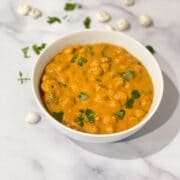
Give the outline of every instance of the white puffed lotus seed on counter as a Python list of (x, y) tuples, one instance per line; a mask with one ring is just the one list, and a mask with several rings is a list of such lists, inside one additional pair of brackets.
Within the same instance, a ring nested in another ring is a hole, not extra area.
[(135, 1), (136, 0), (122, 0), (123, 4), (127, 6), (131, 6), (134, 5)]
[(41, 117), (40, 116), (37, 112), (31, 112), (27, 113), (27, 114), (25, 118), (25, 121), (31, 124), (34, 124), (40, 121)]
[(96, 14), (96, 17), (99, 22), (105, 22), (109, 21), (111, 17), (109, 13), (107, 11), (103, 10), (99, 10)]
[(129, 23), (126, 19), (122, 18), (118, 20), (116, 24), (117, 30), (122, 31), (127, 30), (129, 27)]
[(25, 4), (20, 4), (17, 9), (17, 12), (22, 15), (27, 15), (31, 9), (31, 7), (29, 5)]
[(146, 15), (141, 15), (140, 14), (139, 19), (140, 24), (146, 27), (151, 26), (153, 21), (152, 22), (152, 18), (150, 16)]
[(41, 14), (42, 14), (40, 10), (36, 8), (32, 8), (29, 12), (29, 14), (28, 15), (35, 19), (41, 16)]

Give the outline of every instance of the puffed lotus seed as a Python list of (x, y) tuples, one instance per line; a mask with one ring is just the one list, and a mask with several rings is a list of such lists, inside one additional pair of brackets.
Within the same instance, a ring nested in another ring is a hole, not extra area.
[(123, 4), (127, 6), (131, 6), (134, 5), (135, 1), (136, 0), (122, 0)]
[(106, 21), (110, 20), (111, 16), (110, 15), (107, 11), (103, 10), (101, 10), (96, 13), (96, 17), (99, 22), (108, 22)]
[(31, 124), (34, 124), (40, 121), (41, 117), (40, 116), (37, 112), (31, 112), (27, 113), (27, 114), (25, 118), (25, 121)]
[(126, 19), (122, 18), (123, 19), (119, 19), (117, 22), (117, 30), (121, 31), (126, 30), (129, 28), (129, 23)]
[(41, 16), (41, 14), (42, 14), (40, 10), (36, 8), (32, 8), (29, 12), (29, 14), (28, 15), (35, 19)]
[(20, 4), (17, 9), (17, 12), (21, 15), (27, 15), (31, 9), (31, 7), (29, 5), (25, 4)]
[(152, 25), (152, 18), (150, 16), (146, 15), (143, 15), (139, 16), (139, 21), (142, 26), (148, 27), (148, 26)]

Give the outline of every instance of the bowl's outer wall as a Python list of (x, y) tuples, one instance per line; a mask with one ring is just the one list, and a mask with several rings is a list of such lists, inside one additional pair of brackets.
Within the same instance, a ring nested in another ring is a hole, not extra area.
[[(153, 56), (147, 51), (145, 47), (135, 40), (123, 34), (118, 32), (99, 30), (91, 30), (89, 31), (85, 31), (73, 33), (62, 37), (47, 47), (39, 57), (34, 67), (33, 72), (33, 90), (35, 98), (40, 107), (44, 113), (48, 116), (48, 120), (52, 123), (63, 133), (68, 136), (77, 140), (91, 142), (110, 142), (120, 140), (125, 138), (139, 130), (152, 116), (158, 107), (162, 98), (163, 90), (163, 80), (162, 73), (158, 64)], [(123, 47), (140, 60), (142, 64), (146, 67), (152, 79), (154, 88), (154, 97), (152, 105), (149, 112), (143, 120), (137, 125), (123, 132), (106, 135), (93, 135), (76, 131), (65, 126), (54, 120), (45, 109), (41, 100), (39, 88), (40, 80), (42, 74), (45, 67), (53, 57), (59, 53), (62, 49), (69, 45), (76, 44), (80, 44), (99, 43), (104, 42), (114, 44)]]

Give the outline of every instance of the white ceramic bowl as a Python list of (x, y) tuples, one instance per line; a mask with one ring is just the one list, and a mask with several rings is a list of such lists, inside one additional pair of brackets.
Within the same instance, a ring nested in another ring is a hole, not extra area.
[[(99, 143), (100, 142), (111, 142), (121, 140), (131, 135), (139, 130), (150, 120), (157, 109), (161, 101), (163, 93), (163, 80), (162, 73), (158, 64), (153, 55), (142, 45), (138, 42), (132, 38), (128, 36), (118, 32), (101, 30), (83, 30), (85, 31), (76, 32), (65, 35), (61, 37), (57, 40), (48, 46), (38, 58), (33, 70), (33, 92), (37, 103), (46, 116), (48, 121), (58, 129), (62, 133), (72, 138), (80, 141), (93, 142)], [(142, 121), (135, 126), (125, 131), (111, 134), (103, 135), (97, 135), (80, 132), (76, 130), (70, 128), (58, 122), (48, 113), (43, 104), (41, 100), (39, 88), (40, 84), (40, 79), (43, 71), (48, 62), (65, 47), (72, 44), (96, 43), (101, 42), (111, 43), (120, 46), (124, 47), (126, 49), (141, 61), (141, 62), (147, 69), (152, 79), (154, 88), (154, 98), (149, 112)]]

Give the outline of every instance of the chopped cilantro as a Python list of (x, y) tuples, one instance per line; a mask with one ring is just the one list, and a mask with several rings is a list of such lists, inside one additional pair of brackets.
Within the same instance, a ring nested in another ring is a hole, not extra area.
[(21, 48), (24, 58), (29, 58), (30, 56), (28, 54), (29, 47), (26, 47), (22, 49)]
[(75, 119), (75, 122), (81, 126), (84, 126), (84, 119), (86, 118), (89, 123), (94, 123), (96, 116), (96, 115), (93, 110), (89, 109), (80, 109), (79, 112), (81, 113), (80, 116)]
[(93, 110), (89, 109), (86, 109), (85, 112), (85, 114), (87, 118), (90, 123), (94, 123), (94, 122), (96, 115)]
[(84, 125), (84, 118), (81, 116), (78, 117), (74, 119), (76, 120), (74, 120), (79, 126), (83, 127)]
[(157, 53), (156, 52), (152, 46), (150, 45), (146, 45), (146, 48), (153, 54)]
[(134, 100), (135, 99), (131, 98), (127, 100), (125, 104), (126, 106), (126, 108), (133, 108)]
[(61, 122), (63, 120), (64, 112), (62, 111), (58, 112), (53, 112), (52, 115), (55, 119)]
[(74, 61), (75, 63), (78, 57), (75, 53), (75, 56), (74, 54), (71, 60), (72, 64)]
[(90, 17), (86, 17), (83, 22), (85, 28), (88, 29), (90, 28), (91, 21)]
[(131, 93), (131, 98), (128, 99), (125, 104), (126, 108), (133, 108), (134, 102), (134, 100), (140, 98), (140, 94), (138, 90), (133, 90)]
[(48, 17), (47, 22), (50, 24), (57, 23), (61, 23), (61, 22), (60, 18), (56, 17)]
[(42, 50), (47, 46), (45, 45), (47, 44), (43, 43), (39, 46), (38, 47), (35, 43), (32, 47), (33, 50), (38, 56)]
[(123, 119), (125, 114), (125, 110), (122, 109), (118, 111), (113, 114), (120, 119)]
[(86, 62), (87, 64), (87, 59), (83, 58), (85, 57), (81, 57), (77, 60), (77, 64), (80, 66), (83, 66)]
[(89, 97), (86, 93), (80, 92), (78, 96), (81, 101), (87, 100)]
[(136, 99), (140, 97), (140, 94), (138, 90), (133, 90), (131, 93), (131, 98)]
[(77, 3), (71, 3), (69, 2), (65, 4), (64, 10), (68, 11), (72, 11), (76, 9), (77, 8), (78, 9), (82, 8), (82, 5)]
[(135, 74), (135, 72), (131, 70), (128, 70), (128, 71), (121, 73), (121, 74), (123, 78), (123, 79), (128, 81), (134, 78)]

